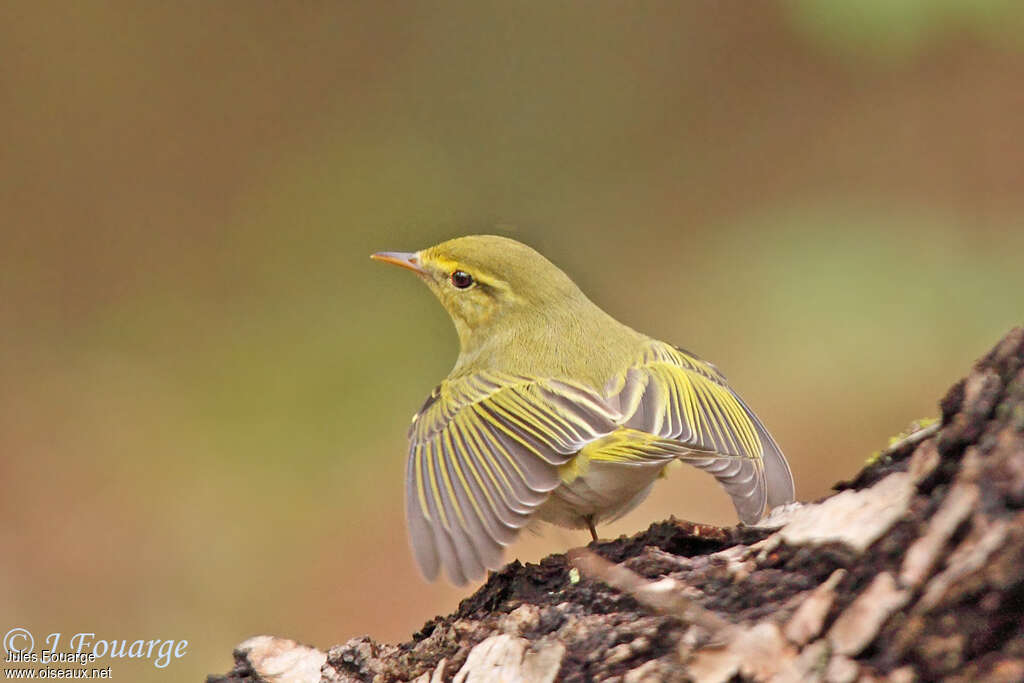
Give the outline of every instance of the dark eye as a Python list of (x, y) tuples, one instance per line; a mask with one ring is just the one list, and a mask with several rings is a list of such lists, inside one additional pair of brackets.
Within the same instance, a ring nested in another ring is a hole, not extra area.
[(456, 270), (449, 276), (454, 287), (461, 289), (465, 289), (471, 286), (474, 281), (471, 275), (461, 270)]

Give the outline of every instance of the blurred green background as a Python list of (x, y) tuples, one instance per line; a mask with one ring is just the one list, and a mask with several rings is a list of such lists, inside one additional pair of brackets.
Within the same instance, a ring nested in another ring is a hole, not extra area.
[[(229, 668), (231, 647), (250, 635), (269, 632), (324, 647), (364, 633), (386, 641), (402, 640), (470, 591), (421, 582), (406, 546), (401, 483), (408, 418), (456, 358), (456, 337), (446, 315), (416, 278), (367, 259), (376, 249), (415, 250), (459, 234), (496, 231), (530, 243), (564, 268), (593, 299), (622, 321), (714, 360), (766, 422), (790, 457), (801, 499), (819, 498), (913, 419), (933, 415), (944, 390), (1024, 314), (1024, 87), (1024, 18), (1019, 3), (1007, 1), (742, 2), (378, 3), (301, 2), (73, 3), (24, 1), (0, 3), (0, 514), (0, 631), (19, 625), (36, 633), (92, 631), (102, 638), (188, 638), (188, 655), (165, 670), (112, 660), (114, 680), (192, 680)], [(735, 520), (726, 496), (701, 472), (679, 469), (642, 507), (604, 533), (631, 533), (666, 515), (728, 524)], [(549, 529), (512, 547), (507, 557), (532, 560), (586, 540), (586, 534)]]

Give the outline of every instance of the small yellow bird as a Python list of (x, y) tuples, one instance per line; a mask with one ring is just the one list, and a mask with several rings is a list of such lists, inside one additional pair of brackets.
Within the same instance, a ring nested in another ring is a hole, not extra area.
[(667, 465), (678, 459), (711, 473), (728, 492), (743, 523), (755, 523), (772, 507), (793, 501), (795, 487), (787, 461), (767, 430), (714, 366), (677, 347), (648, 337), (620, 323), (591, 302), (566, 274), (532, 248), (505, 237), (481, 235), (457, 238), (415, 253), (379, 252), (370, 258), (413, 270), (440, 300), (454, 322), (462, 348), (452, 372), (431, 394), (412, 421), (406, 473), (406, 513), (412, 549), (425, 578), (435, 580), (442, 564), (452, 582), (462, 585), (502, 565), (503, 550), (534, 518), (572, 528), (588, 528), (596, 541), (596, 524), (618, 518), (639, 504)]

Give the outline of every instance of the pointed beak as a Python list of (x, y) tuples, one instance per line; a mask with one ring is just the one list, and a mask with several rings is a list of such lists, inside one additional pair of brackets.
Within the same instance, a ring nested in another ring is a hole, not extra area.
[(377, 261), (388, 263), (408, 269), (419, 274), (424, 274), (425, 272), (420, 265), (418, 256), (418, 252), (379, 252), (371, 255), (370, 258)]

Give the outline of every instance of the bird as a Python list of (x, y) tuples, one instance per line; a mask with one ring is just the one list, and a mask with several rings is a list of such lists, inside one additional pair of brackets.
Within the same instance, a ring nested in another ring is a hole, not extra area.
[(461, 348), (451, 373), (432, 391), (411, 421), (405, 475), (405, 508), (410, 545), (420, 571), (429, 582), (437, 579), (442, 566), (452, 584), (465, 585), (502, 566), (504, 551), (522, 529), (539, 521), (588, 531), (597, 540), (597, 524), (615, 520), (641, 503), (669, 464), (680, 460), (712, 474), (730, 496), (741, 522), (757, 523), (771, 508), (794, 501), (794, 480), (784, 454), (766, 428), (714, 365), (681, 348), (647, 336), (620, 322), (593, 303), (563, 271), (531, 247), (504, 236), (469, 234), (414, 252), (376, 252), (370, 258), (413, 271), (428, 287), (451, 316)]

